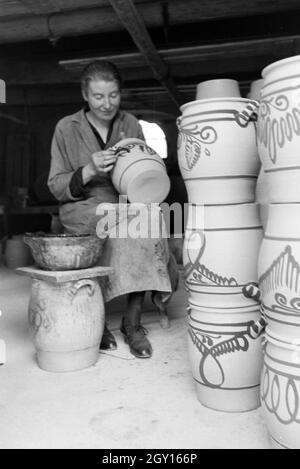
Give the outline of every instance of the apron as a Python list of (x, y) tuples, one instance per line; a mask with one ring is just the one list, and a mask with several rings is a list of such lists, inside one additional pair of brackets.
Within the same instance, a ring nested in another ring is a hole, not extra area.
[(95, 187), (92, 196), (88, 199), (65, 204), (60, 208), (60, 219), (65, 231), (72, 234), (78, 234), (97, 233), (100, 238), (103, 232), (108, 236), (105, 243), (103, 255), (99, 261), (99, 265), (112, 267), (115, 271), (108, 276), (100, 279), (103, 295), (105, 303), (123, 294), (141, 291), (149, 291), (160, 292), (159, 296), (164, 303), (168, 301), (177, 282), (177, 265), (170, 261), (170, 256), (162, 212), (156, 204), (118, 204), (112, 192), (104, 195), (102, 187), (98, 195)]

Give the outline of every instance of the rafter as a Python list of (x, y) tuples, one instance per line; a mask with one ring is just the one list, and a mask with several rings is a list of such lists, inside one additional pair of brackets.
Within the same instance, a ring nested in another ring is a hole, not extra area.
[(128, 31), (136, 45), (145, 58), (155, 77), (166, 89), (178, 108), (183, 102), (183, 100), (175, 85), (173, 79), (167, 66), (158, 53), (153, 43), (142, 19), (131, 0), (109, 0), (112, 6), (123, 24)]
[(42, 14), (44, 13), (49, 14), (59, 12), (61, 11), (61, 9), (54, 0), (16, 0), (23, 5), (28, 9), (30, 13), (38, 14)]

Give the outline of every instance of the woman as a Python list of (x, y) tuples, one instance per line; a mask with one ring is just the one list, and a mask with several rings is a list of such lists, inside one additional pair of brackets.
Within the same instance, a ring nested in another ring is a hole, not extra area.
[[(117, 204), (119, 195), (112, 184), (110, 174), (117, 157), (111, 147), (124, 138), (144, 138), (140, 124), (134, 116), (120, 109), (121, 95), (121, 76), (114, 64), (104, 61), (96, 61), (89, 64), (82, 73), (81, 82), (82, 95), (86, 103), (86, 107), (78, 112), (59, 121), (56, 127), (52, 143), (51, 156), (51, 164), (48, 182), (49, 189), (60, 202), (60, 220), (66, 233), (82, 234), (94, 232), (99, 218), (96, 214), (96, 208), (101, 202)], [(152, 347), (146, 336), (146, 331), (140, 324), (141, 309), (146, 290), (157, 290), (169, 297), (172, 289), (167, 269), (168, 257), (167, 251), (163, 262), (160, 254), (158, 261), (147, 265), (147, 269), (143, 271), (140, 266), (145, 264), (143, 257), (145, 245), (138, 249), (136, 240), (114, 240), (108, 239), (105, 248), (106, 262), (116, 270), (103, 287), (104, 300), (108, 301), (121, 294), (128, 293), (128, 306), (122, 320), (121, 331), (129, 345), (131, 353), (140, 358), (146, 358), (152, 356)], [(113, 349), (118, 345), (106, 325), (100, 346), (101, 349)], [(157, 246), (147, 239), (146, 251), (151, 253), (152, 259), (156, 256)]]

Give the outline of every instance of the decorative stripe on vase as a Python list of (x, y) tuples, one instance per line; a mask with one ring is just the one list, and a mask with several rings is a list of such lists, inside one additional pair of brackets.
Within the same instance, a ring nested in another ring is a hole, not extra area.
[[(230, 334), (210, 334), (205, 330), (196, 329), (190, 325), (188, 331), (191, 342), (200, 354), (199, 371), (200, 383), (212, 388), (223, 388), (224, 383), (226, 378), (224, 369), (222, 365), (222, 356), (239, 352), (247, 352), (249, 348), (249, 341), (257, 339), (261, 334), (263, 329), (254, 328), (255, 321), (248, 321), (241, 325), (243, 329), (236, 333), (232, 332), (230, 339), (226, 336)], [(242, 386), (237, 389), (242, 389), (246, 386)]]
[(300, 422), (300, 385), (299, 366), (295, 366), (293, 363), (277, 359), (265, 351), (265, 360), (263, 368), (261, 384), (261, 399), (268, 412), (275, 415), (278, 421), (284, 425), (289, 425), (294, 423), (299, 424)]

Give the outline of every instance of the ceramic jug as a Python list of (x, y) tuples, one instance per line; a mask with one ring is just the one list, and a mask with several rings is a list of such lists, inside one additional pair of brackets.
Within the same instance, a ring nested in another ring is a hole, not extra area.
[(300, 223), (300, 204), (271, 204), (269, 208), (269, 215), (265, 235), (260, 250), (258, 262), (259, 285), (261, 293), (262, 302), (269, 328), (273, 333), (296, 340), (300, 339)]
[(252, 311), (236, 311), (232, 309), (221, 309), (211, 312), (194, 305), (190, 304), (188, 317), (189, 355), (198, 398), (203, 405), (218, 410), (230, 412), (240, 412), (247, 411), (257, 408), (260, 404), (260, 396), (259, 391), (262, 362), (261, 335), (264, 328), (264, 322), (260, 323), (260, 311), (258, 307)]
[(31, 295), (29, 305), (29, 322), (32, 335), (37, 354), (37, 360), (40, 367), (45, 370), (59, 372), (79, 370), (95, 364), (99, 355), (99, 347), (104, 327), (104, 305), (101, 290), (97, 278), (92, 278), (55, 284), (37, 279), (33, 279)]
[(289, 448), (300, 448), (300, 204), (271, 204), (269, 208), (269, 213), (267, 225), (259, 256), (258, 268), (262, 305), (267, 324), (261, 395), (265, 418), (274, 445)]
[(183, 249), (183, 261), (185, 269), (185, 284), (189, 297), (189, 301), (198, 307), (210, 311), (222, 309), (228, 309), (238, 311), (252, 311), (258, 309), (258, 301), (245, 295), (245, 286), (249, 284), (257, 284), (258, 280), (257, 273), (257, 264), (258, 254), (263, 235), (259, 217), (257, 204), (243, 204), (220, 206), (205, 206), (193, 204), (189, 204), (188, 216)]
[(238, 81), (231, 79), (212, 79), (214, 80), (209, 80), (201, 82), (197, 85), (196, 100), (203, 99), (235, 97), (241, 97), (239, 87)]
[(262, 374), (261, 377), (261, 403), (264, 417), (268, 430), (270, 434), (273, 447), (277, 448), (300, 449), (300, 374), (299, 370), (300, 366), (300, 341), (295, 342), (289, 337), (278, 336), (271, 331), (267, 327)]
[(268, 182), (270, 190), (269, 194), (271, 203), (279, 203), (300, 202), (300, 194), (299, 190), (300, 180), (300, 104), (300, 55), (275, 62), (263, 69), (262, 75), (265, 80), (261, 92), (261, 99), (259, 109), (257, 125), (257, 141), (259, 154)]
[(263, 86), (264, 80), (265, 79), (261, 78), (251, 82), (250, 85), (249, 91), (247, 96), (248, 98), (253, 100), (260, 101), (261, 97), (261, 90)]
[(120, 141), (113, 148), (118, 156), (117, 160), (111, 174), (113, 184), (119, 193), (128, 197), (129, 202), (152, 203), (160, 203), (165, 199), (169, 192), (170, 188), (170, 182), (164, 162), (160, 156), (142, 140), (134, 138), (128, 138)]
[(189, 202), (193, 203), (214, 204), (224, 204), (253, 202), (255, 198), (255, 190), (256, 180), (260, 165), (256, 148), (255, 120), (256, 102), (242, 98), (221, 98), (217, 99), (198, 100), (185, 104), (180, 108), (182, 115), (177, 121), (179, 131), (178, 140), (178, 160), (181, 173), (186, 186)]

